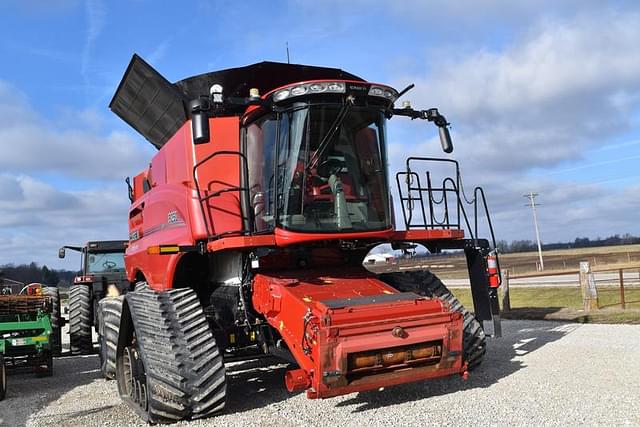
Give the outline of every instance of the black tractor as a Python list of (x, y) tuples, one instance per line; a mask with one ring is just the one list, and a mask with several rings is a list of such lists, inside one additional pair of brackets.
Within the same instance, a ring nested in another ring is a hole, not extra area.
[(80, 274), (75, 277), (69, 291), (69, 322), (70, 344), (72, 354), (89, 354), (93, 351), (92, 332), (92, 327), (97, 328), (98, 302), (109, 293), (120, 294), (126, 292), (131, 284), (126, 280), (124, 257), (125, 248), (128, 241), (120, 240), (113, 241), (90, 241), (84, 247), (74, 246), (64, 246), (59, 249), (59, 257), (64, 258), (67, 249), (82, 253)]

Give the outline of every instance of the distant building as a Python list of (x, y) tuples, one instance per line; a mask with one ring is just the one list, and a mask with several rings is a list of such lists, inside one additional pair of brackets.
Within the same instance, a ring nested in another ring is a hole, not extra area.
[(383, 254), (371, 254), (364, 258), (364, 265), (386, 265), (394, 263), (396, 257), (392, 254), (381, 253)]

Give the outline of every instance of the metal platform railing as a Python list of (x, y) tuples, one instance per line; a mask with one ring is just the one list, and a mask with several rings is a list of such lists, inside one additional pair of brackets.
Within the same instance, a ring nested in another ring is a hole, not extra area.
[[(479, 208), (484, 215), (494, 249), (496, 246), (496, 240), (484, 192), (481, 187), (474, 188), (473, 197), (469, 200), (465, 194), (460, 172), (459, 164), (456, 160), (424, 157), (409, 157), (406, 162), (406, 171), (398, 172), (396, 178), (405, 226), (407, 230), (414, 229), (465, 229), (473, 240), (479, 239)], [(434, 186), (432, 173), (425, 163), (448, 163), (453, 165), (455, 169), (455, 177), (446, 176), (439, 186)], [(425, 177), (424, 186), (418, 169), (425, 170)], [(473, 209), (473, 218), (469, 219), (467, 212), (468, 207)], [(418, 166), (418, 161), (423, 164)]]

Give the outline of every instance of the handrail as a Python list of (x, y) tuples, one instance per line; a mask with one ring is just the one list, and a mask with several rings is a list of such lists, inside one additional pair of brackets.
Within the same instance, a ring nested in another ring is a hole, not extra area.
[(250, 196), (248, 187), (236, 186), (229, 186), (209, 194), (202, 195), (197, 175), (198, 168), (209, 161), (216, 156), (225, 155), (237, 155), (240, 159), (243, 165), (244, 177), (248, 177), (248, 161), (246, 156), (239, 151), (225, 150), (221, 150), (213, 153), (207, 156), (195, 164), (192, 171), (193, 179), (198, 196), (201, 211), (205, 224), (205, 228), (207, 235), (207, 240), (215, 240), (225, 235), (234, 234), (249, 235), (252, 233), (251, 226), (253, 225), (252, 210), (248, 209), (247, 216), (243, 211), (241, 202), (240, 210), (243, 226), (249, 224), (250, 229), (244, 228), (237, 230), (231, 230), (213, 235), (209, 225), (210, 222), (213, 228), (213, 218), (210, 209), (205, 210), (205, 204), (212, 198), (217, 197), (224, 193), (237, 191), (246, 193), (245, 196), (248, 201)]
[[(494, 251), (497, 246), (493, 225), (490, 216), (485, 194), (481, 187), (475, 187), (471, 200), (467, 197), (464, 191), (459, 164), (456, 160), (426, 157), (409, 157), (406, 161), (406, 171), (396, 172), (396, 179), (406, 230), (419, 228), (430, 229), (461, 229), (465, 227), (471, 239), (477, 244), (479, 238), (479, 215), (484, 213), (491, 238), (490, 242)], [(453, 164), (455, 169), (455, 177), (446, 176), (439, 187), (434, 186), (432, 182), (432, 174), (430, 170), (426, 170), (426, 187), (422, 186), (419, 175), (412, 166), (416, 162), (437, 162)], [(423, 222), (414, 222), (413, 212), (415, 203), (419, 203)], [(473, 220), (469, 217), (465, 206), (473, 206)], [(454, 211), (450, 205), (451, 192), (454, 196), (456, 206)], [(425, 208), (425, 198), (428, 203), (428, 209)], [(500, 272), (500, 265), (498, 260), (498, 270)], [(427, 193), (426, 198), (422, 193)], [(403, 193), (403, 187), (407, 191)], [(438, 216), (440, 211), (442, 216)]]

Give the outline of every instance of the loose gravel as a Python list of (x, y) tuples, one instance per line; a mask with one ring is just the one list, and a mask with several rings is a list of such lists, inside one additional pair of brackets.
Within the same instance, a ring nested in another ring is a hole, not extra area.
[[(458, 377), (403, 385), (379, 391), (360, 393), (324, 400), (308, 400), (303, 393), (292, 395), (284, 390), (283, 375), (289, 366), (265, 360), (230, 364), (228, 368), (228, 400), (224, 414), (209, 419), (176, 424), (194, 426), (294, 426), (435, 425), (640, 425), (640, 325), (586, 325), (539, 321), (503, 321), (503, 338), (490, 340), (488, 353), (483, 364), (465, 381)], [(10, 426), (120, 426), (145, 425), (119, 400), (115, 382), (100, 379), (97, 356), (82, 356), (56, 359), (53, 378), (39, 379), (28, 373), (17, 373), (10, 376), (7, 400), (0, 402), (0, 424)]]

